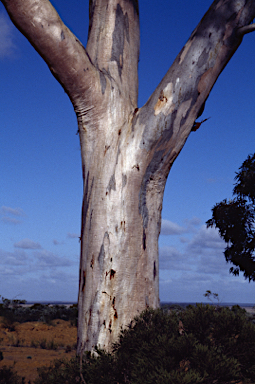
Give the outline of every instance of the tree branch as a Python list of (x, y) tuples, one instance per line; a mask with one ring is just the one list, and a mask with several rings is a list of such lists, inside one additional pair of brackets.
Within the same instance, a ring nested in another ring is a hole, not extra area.
[(237, 34), (241, 36), (242, 36), (248, 33), (255, 31), (255, 23), (251, 24), (245, 26), (238, 29)]
[[(144, 130), (140, 146), (148, 151), (155, 146), (161, 151), (161, 159), (169, 158), (169, 168), (165, 170), (167, 175), (172, 163), (182, 148), (213, 86), (219, 76), (243, 40), (237, 32), (240, 25), (245, 25), (255, 18), (255, 4), (254, 0), (248, 0), (244, 3), (237, 0), (227, 0), (223, 1), (215, 0), (179, 54), (163, 79), (146, 103), (137, 113), (133, 122), (134, 130), (139, 131)], [(240, 28), (241, 33), (247, 33), (254, 29), (254, 25), (248, 25)]]
[(138, 67), (140, 40), (139, 20), (138, 11), (138, 0), (90, 0), (89, 5), (90, 17), (88, 42), (86, 48), (89, 55), (93, 63), (110, 79), (114, 79), (115, 84), (117, 84), (121, 93), (122, 97), (132, 103), (134, 110), (137, 105), (138, 89)]
[(45, 61), (53, 74), (63, 87), (74, 105), (79, 104), (80, 97), (85, 94), (88, 89), (99, 80), (98, 72), (92, 63), (84, 47), (80, 42), (64, 24), (53, 6), (48, 0), (1, 0), (14, 24), (29, 41)]

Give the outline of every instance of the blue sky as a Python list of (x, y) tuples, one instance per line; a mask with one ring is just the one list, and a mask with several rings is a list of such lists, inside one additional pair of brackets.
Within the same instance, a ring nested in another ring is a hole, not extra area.
[[(0, 67), (1, 73), (0, 112), (0, 293), (3, 297), (25, 299), (35, 301), (49, 300), (77, 301), (78, 287), (80, 214), (82, 195), (82, 182), (79, 144), (76, 120), (70, 101), (41, 58), (10, 22), (4, 8), (0, 2)], [(203, 296), (206, 290), (218, 293), (222, 302), (255, 303), (254, 283), (248, 283), (242, 276), (232, 277), (228, 271), (231, 265), (226, 264), (223, 254), (224, 245), (215, 229), (206, 229), (204, 222), (211, 217), (211, 208), (217, 202), (231, 196), (235, 173), (248, 154), (255, 152), (255, 132), (254, 95), (255, 73), (254, 69), (255, 37), (254, 33), (245, 36), (243, 43), (219, 78), (207, 102), (202, 118), (211, 117), (199, 130), (191, 134), (170, 173), (165, 192), (162, 216), (162, 233), (160, 237), (160, 300), (165, 301), (200, 302), (205, 300)], [(139, 106), (143, 105), (160, 81), (210, 5), (212, 0), (187, 0), (158, 2), (150, 0), (140, 0), (141, 50), (139, 68)], [(86, 46), (88, 23), (88, 1), (74, 0), (54, 0), (53, 4), (66, 24)]]

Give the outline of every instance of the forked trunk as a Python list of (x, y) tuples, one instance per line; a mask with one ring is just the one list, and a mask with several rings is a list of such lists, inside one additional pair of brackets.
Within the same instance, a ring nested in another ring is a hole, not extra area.
[(51, 71), (70, 97), (77, 115), (80, 138), (84, 186), (82, 217), (79, 296), (78, 343), (77, 351), (80, 355), (87, 350), (93, 350), (97, 345), (108, 350), (117, 338), (121, 327), (126, 326), (132, 318), (148, 306), (156, 308), (159, 304), (158, 236), (160, 232), (162, 201), (166, 181), (170, 168), (181, 150), (191, 131), (195, 131), (199, 125), (193, 123), (202, 114), (205, 102), (216, 80), (242, 41), (243, 35), (255, 30), (255, 25), (250, 23), (255, 17), (255, 0), (215, 0), (166, 74), (143, 108), (137, 109), (138, 79), (137, 70), (139, 55), (139, 33), (138, 0), (90, 0), (90, 19), (88, 43), (86, 49), (63, 23), (48, 0), (1, 0), (14, 23), (27, 38), (47, 63)]

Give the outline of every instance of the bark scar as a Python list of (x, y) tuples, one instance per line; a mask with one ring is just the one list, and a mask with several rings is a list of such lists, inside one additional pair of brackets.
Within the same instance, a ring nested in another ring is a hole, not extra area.
[(116, 273), (116, 271), (112, 269), (108, 272), (106, 270), (106, 277), (107, 277), (109, 273), (110, 275), (110, 281), (113, 277), (114, 279), (114, 277)]
[(110, 281), (113, 277), (114, 278), (116, 271), (112, 269), (110, 271)]
[(213, 69), (211, 66), (203, 75), (202, 75), (199, 81), (197, 91), (198, 89), (199, 94), (200, 94), (205, 91), (206, 91), (208, 87), (211, 87), (211, 73)]
[(156, 116), (167, 102), (168, 99), (167, 98), (164, 94), (163, 90), (161, 90), (160, 93), (159, 97), (157, 101), (157, 102), (154, 107), (155, 113)]
[(133, 166), (132, 169), (136, 168), (139, 172), (139, 169), (140, 171), (139, 164), (137, 164)]
[(143, 248), (145, 251), (146, 247), (146, 233), (144, 228), (143, 230)]
[(161, 90), (157, 101), (154, 107), (154, 114), (155, 116), (159, 114), (161, 111), (165, 116), (173, 111), (173, 103), (172, 105), (173, 97), (173, 83), (168, 83), (165, 88)]
[(114, 318), (117, 319), (118, 318), (118, 314), (116, 309), (115, 306), (115, 297), (114, 297), (112, 302), (112, 306), (114, 310)]
[(156, 262), (154, 261), (153, 275), (155, 281), (156, 274), (157, 276)]
[(84, 291), (86, 280), (86, 271), (83, 271), (83, 278), (82, 291)]

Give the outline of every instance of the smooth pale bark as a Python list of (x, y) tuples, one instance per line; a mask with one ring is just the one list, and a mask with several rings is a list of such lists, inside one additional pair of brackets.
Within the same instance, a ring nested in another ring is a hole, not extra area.
[(162, 202), (166, 180), (171, 167), (186, 141), (196, 119), (201, 114), (205, 102), (216, 80), (240, 44), (244, 34), (254, 30), (254, 25), (249, 25), (255, 16), (255, 2), (251, 0), (215, 0), (201, 21), (159, 85), (143, 107), (137, 109), (138, 79), (137, 69), (139, 54), (139, 20), (137, 0), (90, 0), (90, 21), (88, 41), (86, 50), (62, 22), (48, 0), (2, 0), (13, 22), (28, 39), (49, 66), (51, 71), (70, 97), (77, 115), (80, 138), (84, 187), (81, 230), (80, 282), (79, 287), (78, 353), (93, 349), (97, 345), (108, 350), (112, 342), (116, 341), (120, 328), (128, 324), (133, 317), (147, 307), (157, 307), (159, 303), (158, 237), (160, 232)]

